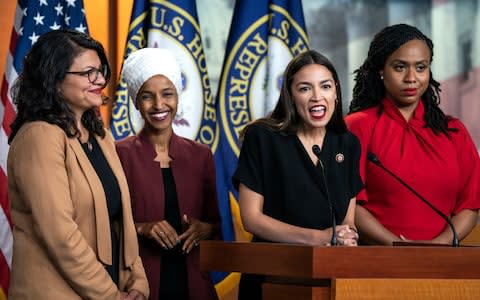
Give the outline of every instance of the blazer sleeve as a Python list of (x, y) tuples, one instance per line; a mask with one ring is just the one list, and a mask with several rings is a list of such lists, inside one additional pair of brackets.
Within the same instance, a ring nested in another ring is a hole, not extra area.
[[(134, 289), (139, 291), (148, 299), (150, 293), (149, 286), (144, 267), (142, 262), (140, 256), (137, 256), (137, 258), (131, 269), (131, 274), (128, 280), (126, 285), (127, 291), (133, 290)], [(131, 242), (137, 242), (136, 240)]]
[(32, 223), (34, 231), (37, 237), (47, 250), (51, 262), (56, 266), (63, 277), (83, 299), (121, 299), (121, 294), (117, 287), (108, 274), (83, 236), (73, 218), (76, 212), (71, 198), (66, 163), (66, 156), (67, 138), (62, 131), (49, 125), (31, 126), (16, 137), (13, 162), (14, 176), (17, 186), (21, 187), (20, 194), (26, 206), (31, 212)]

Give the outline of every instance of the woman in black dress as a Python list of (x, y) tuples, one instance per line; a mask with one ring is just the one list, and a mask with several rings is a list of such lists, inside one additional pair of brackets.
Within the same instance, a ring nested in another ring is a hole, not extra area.
[[(268, 117), (257, 120), (247, 126), (244, 132), (244, 138), (237, 169), (233, 177), (234, 184), (238, 187), (241, 217), (246, 230), (254, 234), (254, 241), (267, 241), (322, 246), (334, 244), (349, 246), (356, 246), (358, 237), (354, 224), (355, 196), (363, 186), (358, 170), (360, 153), (359, 141), (346, 128), (342, 115), (341, 89), (336, 71), (328, 59), (316, 51), (310, 50), (294, 58), (286, 68), (279, 100), (272, 114)], [(250, 275), (243, 275), (240, 285), (239, 299), (258, 299), (261, 295), (260, 285), (261, 277)]]

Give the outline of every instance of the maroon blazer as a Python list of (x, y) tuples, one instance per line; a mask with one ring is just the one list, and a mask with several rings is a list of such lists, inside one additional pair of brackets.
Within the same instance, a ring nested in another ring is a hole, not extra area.
[[(221, 239), (220, 222), (216, 189), (215, 167), (211, 150), (206, 146), (178, 136), (173, 133), (169, 144), (169, 154), (172, 159), (170, 166), (174, 177), (179, 205), (180, 215), (186, 214), (191, 218), (195, 218), (214, 225), (214, 239)], [(164, 220), (164, 187), (160, 164), (154, 160), (156, 153), (153, 146), (143, 131), (137, 136), (133, 136), (117, 142), (117, 151), (124, 169), (130, 189), (134, 221), (140, 223)], [(187, 257), (188, 286), (190, 299), (218, 299), (212, 282), (209, 273), (200, 271), (199, 264), (199, 247), (194, 247)], [(161, 258), (159, 245), (150, 239), (139, 237), (140, 253), (150, 286), (150, 299), (158, 300)]]

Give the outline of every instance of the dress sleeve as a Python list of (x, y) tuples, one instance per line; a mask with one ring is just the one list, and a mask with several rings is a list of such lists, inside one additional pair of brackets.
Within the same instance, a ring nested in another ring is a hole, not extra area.
[[(369, 144), (370, 136), (366, 128), (365, 123), (361, 117), (361, 112), (346, 116), (345, 120), (349, 130), (356, 136), (359, 142), (360, 149), (359, 150), (359, 161), (358, 168), (362, 183), (366, 183), (366, 169), (367, 161), (366, 154), (369, 147), (368, 142)], [(357, 198), (357, 202), (363, 203), (368, 202), (368, 198), (365, 187), (362, 187), (356, 196)]]
[(451, 126), (458, 129), (458, 132), (452, 132), (451, 135), (454, 143), (457, 148), (457, 158), (460, 171), (459, 186), (454, 213), (454, 215), (464, 209), (478, 210), (480, 207), (480, 161), (479, 154), (472, 139), (464, 125), (459, 120), (455, 120)]
[(247, 131), (245, 135), (241, 149), (236, 171), (235, 172), (232, 179), (234, 185), (237, 191), (240, 183), (244, 184), (252, 190), (263, 195), (263, 167), (261, 157), (261, 130), (266, 130), (252, 125)]
[(364, 187), (360, 173), (359, 167), (360, 167), (361, 152), (361, 148), (360, 143), (356, 136), (352, 134), (351, 137), (351, 156), (352, 158), (350, 174), (351, 178), (350, 179), (350, 184), (349, 199), (355, 197)]

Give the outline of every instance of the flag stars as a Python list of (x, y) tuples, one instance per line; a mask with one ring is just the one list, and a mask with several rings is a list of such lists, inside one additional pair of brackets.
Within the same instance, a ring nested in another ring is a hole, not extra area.
[(40, 25), (38, 24), (44, 25), (43, 20), (45, 17), (40, 15), (40, 14), (38, 11), (37, 14), (33, 19), (35, 20), (35, 25)]
[(52, 30), (57, 30), (61, 28), (61, 26), (56, 23), (56, 21), (51, 25), (53, 26), (48, 27)]
[(79, 25), (79, 26), (74, 29), (80, 32), (85, 33), (87, 28), (88, 27), (86, 27), (82, 24)]
[(59, 3), (58, 2), (57, 6), (54, 7), (57, 16), (65, 14), (63, 12), (63, 6)]
[(31, 43), (32, 45), (37, 42), (37, 41), (39, 37), (40, 36), (35, 34), (37, 33), (33, 32), (31, 36), (27, 37), (31, 40)]
[(39, 6), (46, 5), (44, 6), (48, 6), (47, 0), (39, 0)]
[(28, 8), (29, 7), (25, 8), (22, 10), (23, 16), (27, 16), (27, 12)]
[(69, 26), (70, 25), (70, 21), (71, 17), (66, 15), (64, 19), (66, 25)]
[(75, 7), (75, 4), (76, 0), (66, 0), (67, 4), (67, 8), (68, 7), (70, 6)]

